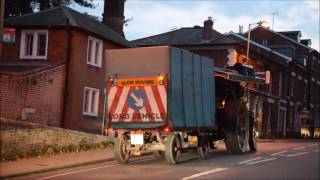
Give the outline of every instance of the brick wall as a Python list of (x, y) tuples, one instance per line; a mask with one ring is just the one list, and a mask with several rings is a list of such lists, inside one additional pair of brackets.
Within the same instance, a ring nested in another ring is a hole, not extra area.
[(68, 37), (67, 39), (67, 31), (62, 29), (56, 30), (57, 29), (52, 29), (48, 30), (48, 48), (47, 53), (48, 51), (47, 59), (45, 60), (41, 59), (37, 60), (31, 59), (33, 60), (27, 59), (21, 59), (19, 58), (20, 52), (21, 30), (22, 29), (17, 29), (16, 32), (16, 39), (15, 43), (12, 44), (6, 43), (3, 44), (2, 55), (0, 59), (0, 61), (14, 62), (19, 61), (26, 61), (49, 62), (54, 63), (58, 62), (62, 60), (66, 60), (67, 54), (67, 52), (66, 54), (68, 42), (67, 44)]
[(60, 122), (63, 104), (63, 98), (65, 75), (65, 65), (61, 65), (56, 67), (35, 73), (29, 75), (21, 74), (16, 74), (12, 75), (8, 74), (7, 75), (3, 74), (0, 75), (0, 97), (1, 101), (0, 108), (0, 116), (8, 118), (17, 119), (25, 118), (22, 114), (23, 110), (25, 113), (30, 113), (30, 111), (34, 111), (33, 115), (28, 116), (27, 119), (33, 122), (38, 122), (47, 125), (60, 126)]
[[(105, 77), (106, 71), (105, 62), (106, 60), (104, 54), (103, 56), (101, 68), (100, 68), (87, 64), (87, 52), (88, 38), (89, 34), (85, 32), (76, 30), (72, 32), (72, 48), (71, 59), (69, 68), (68, 87), (68, 95), (66, 107), (66, 112), (68, 112), (65, 117), (65, 122), (64, 127), (71, 129), (94, 133), (100, 133), (102, 125), (103, 115), (104, 109), (103, 111), (105, 81)], [(89, 116), (83, 114), (83, 105), (84, 87), (88, 87), (95, 88), (100, 90), (99, 97), (98, 116)], [(103, 41), (103, 55), (108, 49), (122, 48), (121, 46), (109, 41)], [(99, 38), (93, 35), (90, 35), (94, 37)]]
[(42, 154), (38, 151), (46, 151), (46, 154), (55, 153), (52, 151), (60, 150), (64, 147), (79, 147), (79, 145), (90, 147), (94, 146), (95, 144), (111, 142), (111, 139), (109, 139), (105, 136), (84, 133), (82, 132), (52, 127), (47, 127), (43, 128), (21, 129), (1, 130), (0, 133), (1, 137), (0, 141), (1, 147), (1, 160), (11, 160), (16, 159), (16, 156), (21, 157), (32, 156)]

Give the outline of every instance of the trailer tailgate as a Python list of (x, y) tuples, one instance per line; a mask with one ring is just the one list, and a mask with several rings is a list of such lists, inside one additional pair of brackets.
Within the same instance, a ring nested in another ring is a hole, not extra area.
[(130, 129), (141, 128), (156, 128), (165, 125), (167, 117), (167, 81), (165, 77), (161, 76), (157, 77), (135, 78), (109, 79), (108, 82), (108, 121), (113, 128), (126, 128)]

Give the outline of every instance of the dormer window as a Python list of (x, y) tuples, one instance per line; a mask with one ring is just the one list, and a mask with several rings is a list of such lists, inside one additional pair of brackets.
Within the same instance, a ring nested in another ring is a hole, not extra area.
[(22, 59), (46, 59), (47, 57), (48, 37), (48, 31), (46, 30), (22, 30), (21, 33), (20, 55), (21, 60)]

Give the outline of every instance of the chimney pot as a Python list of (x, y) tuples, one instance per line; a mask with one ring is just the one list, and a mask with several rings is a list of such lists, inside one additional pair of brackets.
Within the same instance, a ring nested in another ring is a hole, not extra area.
[(203, 37), (203, 39), (207, 40), (210, 39), (210, 35), (213, 29), (213, 26), (214, 22), (212, 18), (213, 17), (208, 17), (208, 19), (204, 21)]

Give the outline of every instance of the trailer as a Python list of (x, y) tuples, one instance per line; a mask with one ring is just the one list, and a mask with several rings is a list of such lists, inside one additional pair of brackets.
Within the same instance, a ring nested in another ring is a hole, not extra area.
[(215, 148), (215, 141), (224, 140), (228, 151), (232, 153), (241, 153), (257, 150), (257, 135), (255, 131), (253, 114), (248, 109), (246, 99), (246, 88), (250, 83), (263, 84), (265, 80), (230, 69), (214, 68), (214, 60), (180, 49), (167, 46), (109, 50), (106, 53), (107, 90), (105, 114), (107, 135), (114, 137), (115, 143), (114, 150), (116, 159), (119, 163), (126, 164), (131, 156), (140, 156), (141, 152), (152, 151), (156, 157), (165, 157), (169, 163), (174, 164), (179, 163), (182, 153), (189, 149), (193, 149), (197, 151), (199, 158), (207, 159), (209, 148)]

